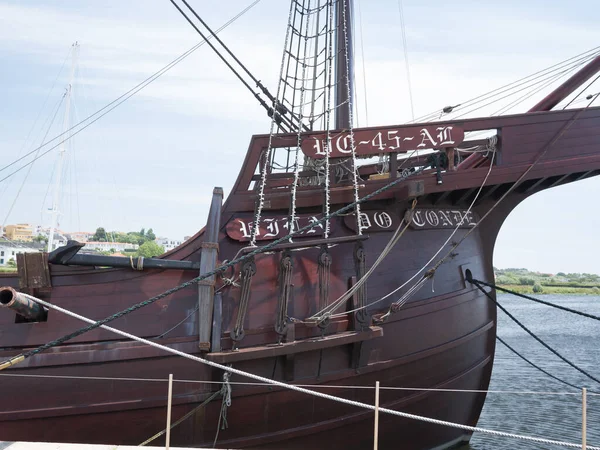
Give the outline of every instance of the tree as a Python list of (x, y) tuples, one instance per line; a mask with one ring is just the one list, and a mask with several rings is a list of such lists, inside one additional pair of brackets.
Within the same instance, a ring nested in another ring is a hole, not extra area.
[(150, 257), (158, 256), (164, 253), (164, 248), (153, 241), (147, 241), (141, 245), (136, 253), (136, 256), (142, 256), (147, 258)]
[(11, 259), (7, 261), (6, 266), (9, 268), (17, 268), (17, 264), (15, 260), (13, 259)]
[(543, 293), (543, 288), (540, 283), (536, 282), (533, 286), (532, 290), (533, 290), (534, 293)]
[(91, 239), (92, 241), (101, 242), (106, 242), (107, 240), (107, 235), (105, 230), (103, 227), (99, 227), (94, 234)]
[(47, 242), (48, 240), (48, 238), (47, 237), (40, 234), (33, 238), (33, 241), (38, 242)]
[(535, 281), (533, 278), (527, 277), (520, 277), (519, 279), (519, 283), (522, 285), (534, 285)]
[(139, 233), (143, 238), (145, 235), (145, 228), (142, 228)]
[(146, 233), (145, 238), (146, 236), (147, 240), (153, 241), (156, 240), (156, 236), (154, 233), (152, 228), (150, 228)]

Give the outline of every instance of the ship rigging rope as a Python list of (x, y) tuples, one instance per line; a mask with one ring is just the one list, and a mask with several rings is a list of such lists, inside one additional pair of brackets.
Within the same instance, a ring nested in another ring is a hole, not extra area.
[[(488, 210), (473, 227), (468, 230), (457, 242), (453, 244), (451, 248), (430, 270), (426, 272), (422, 279), (417, 284), (423, 285), (423, 279), (429, 274), (436, 271), (447, 259), (453, 256), (457, 247), (468, 238), (491, 213), (524, 179), (527, 175), (544, 156), (549, 150), (575, 122), (582, 113), (588, 109), (591, 104), (591, 102), (585, 107), (576, 111), (573, 115), (544, 147), (535, 159), (520, 176), (509, 188)], [(443, 250), (443, 245), (434, 256), (421, 270), (405, 283), (394, 291), (383, 298), (385, 298), (403, 287), (412, 280)], [(392, 304), (388, 313), (380, 319), (384, 320), (392, 313), (397, 312), (398, 308)], [(370, 304), (374, 304), (384, 299), (382, 298)], [(485, 183), (484, 181), (476, 197), (478, 196), (481, 189)], [(473, 201), (471, 207), (475, 204)]]
[[(460, 226), (473, 207), (487, 181), (491, 173), (493, 167), (496, 151), (495, 145), (492, 149), (493, 153), (490, 159), (490, 165), (487, 173), (478, 191), (469, 207), (459, 222), (450, 235), (440, 247), (438, 250), (414, 275), (401, 285), (382, 297), (367, 304), (343, 313), (333, 314), (334, 310), (342, 304), (342, 301), (332, 309), (329, 310), (326, 317), (320, 317), (325, 311), (320, 311), (312, 316), (321, 319), (328, 317), (333, 318), (343, 317), (348, 314), (364, 309), (381, 302), (405, 287), (415, 279), (420, 274), (425, 271), (431, 262), (436, 258), (458, 230)], [(437, 268), (436, 267), (425, 272), (419, 281), (409, 288), (408, 291), (392, 304), (387, 314), (383, 316), (380, 320), (385, 320), (392, 313), (396, 312), (425, 284), (427, 280), (432, 279)]]
[[(381, 317), (380, 321), (386, 320), (391, 314), (396, 313), (399, 309), (408, 299), (408, 294), (413, 294), (424, 285), (426, 280), (433, 277), (436, 271), (448, 258), (452, 257), (456, 249), (491, 213), (521, 182), (533, 168), (549, 150), (575, 122), (582, 113), (588, 109), (594, 99), (586, 106), (575, 113), (545, 146), (536, 158), (521, 175), (510, 187), (491, 207), (481, 218), (478, 223), (467, 231), (435, 265), (425, 273), (421, 279), (410, 288), (408, 292), (390, 306), (388, 313)], [(420, 274), (437, 256), (443, 249), (458, 229), (458, 225), (451, 235), (427, 263), (407, 281), (393, 291), (387, 294), (383, 297), (366, 305), (350, 311), (330, 316), (332, 318), (344, 316), (359, 309), (367, 308), (374, 304), (379, 303), (404, 287)], [(486, 176), (476, 195), (462, 219), (460, 224), (474, 205), (482, 190), (491, 172), (496, 151), (494, 146), (494, 154), (491, 159), (490, 167)]]
[(411, 111), (411, 116), (413, 123), (415, 119), (413, 101), (413, 96), (411, 80), (410, 75), (410, 69), (408, 57), (408, 53), (406, 33), (402, 0), (398, 0), (398, 6), (400, 21), (401, 34), (403, 49), (405, 65), (406, 74), (407, 78), (407, 84), (409, 95), (409, 99)]
[[(17, 156), (21, 156), (21, 154), (25, 149), (30, 137), (31, 137), (51, 95), (64, 68), (74, 46), (71, 46), (61, 65), (61, 66), (38, 112), (35, 119), (24, 140), (20, 148), (17, 153)], [(2, 190), (0, 193), (0, 200), (7, 190), (11, 183), (12, 179), (4, 185)], [(40, 129), (36, 137), (32, 139), (31, 146), (34, 146), (33, 142), (36, 141), (38, 136), (41, 131)], [(50, 119), (48, 119), (42, 124), (42, 130), (47, 121)], [(42, 145), (44, 143), (45, 137), (42, 141)]]
[(530, 330), (497, 301), (489, 292), (485, 290), (484, 285), (474, 279), (467, 272), (467, 281), (474, 285), (491, 301), (514, 321), (518, 325), (532, 337), (547, 349), (560, 359), (587, 377), (592, 380), (600, 384), (600, 380), (593, 376), (583, 369), (579, 367), (556, 351)]
[[(304, 57), (302, 61), (302, 80), (300, 88), (300, 94), (299, 121), (299, 125), (297, 131), (297, 145), (295, 150), (294, 169), (294, 174), (291, 192), (290, 219), (289, 230), (293, 232), (295, 228), (296, 216), (297, 189), (299, 181), (300, 166), (299, 157), (302, 141), (302, 126), (304, 119), (304, 106), (306, 87), (305, 89), (307, 64), (306, 62), (308, 51), (308, 35), (311, 15), (307, 15), (306, 19), (304, 41)], [(310, 0), (308, 0), (307, 8), (310, 10)], [(301, 40), (299, 36), (299, 45), (300, 45)]]
[[(324, 213), (327, 217), (330, 213), (330, 162), (331, 134), (331, 102), (332, 92), (331, 87), (332, 83), (333, 51), (333, 34), (334, 30), (333, 23), (333, 5), (327, 0), (328, 8), (328, 30), (326, 35), (326, 39), (328, 51), (326, 58), (328, 68), (327, 79), (327, 84), (329, 88), (326, 92), (324, 118), (326, 131), (325, 158), (324, 168), (325, 172), (324, 193), (325, 198)], [(324, 238), (328, 239), (330, 231), (330, 222), (328, 219), (325, 223)]]
[[(514, 438), (526, 441), (572, 448), (581, 448), (581, 444), (522, 435), (476, 427), (441, 420), (381, 407), (377, 408), (373, 405), (344, 398), (286, 383), (233, 368), (180, 351), (108, 326), (101, 324), (101, 328), (119, 335), (170, 353), (229, 373), (256, 380), (260, 382), (320, 398), (345, 404), (372, 411), (378, 410), (380, 412), (408, 419), (474, 432), (478, 432), (500, 437)], [(22, 294), (28, 298), (48, 308), (53, 309), (96, 326), (98, 322), (26, 294)], [(600, 450), (599, 446), (586, 446), (591, 450)]]
[[(33, 164), (31, 164), (28, 169), (23, 180), (22, 181), (13, 201), (8, 210), (2, 224), (2, 229), (5, 229), (5, 226), (11, 214), (13, 209), (16, 204), (25, 185), (33, 167)], [(49, 133), (54, 123), (60, 108), (62, 104), (65, 99), (67, 92), (65, 91), (59, 100), (55, 108), (54, 114), (51, 117), (50, 122), (42, 139), (41, 143), (43, 144), (46, 140)], [(39, 149), (37, 155), (39, 153)]]
[(579, 66), (585, 63), (600, 54), (600, 45), (591, 49), (567, 59), (546, 68), (502, 86), (486, 93), (477, 96), (468, 100), (455, 105), (433, 111), (412, 121), (414, 123), (425, 122), (440, 117), (444, 114), (448, 114), (459, 108), (462, 108), (482, 102), (516, 88), (525, 84), (530, 83), (551, 73), (573, 65)]
[[(336, 300), (323, 308), (312, 316), (304, 320), (304, 322), (309, 322), (313, 320), (320, 322), (326, 321), (337, 308), (351, 297), (363, 286), (380, 263), (384, 260), (407, 230), (410, 225), (412, 218), (412, 214), (417, 204), (417, 200), (414, 199), (409, 213), (411, 218), (405, 222), (404, 218), (376, 260), (366, 273), (349, 289)], [(366, 308), (368, 305), (356, 309), (358, 310)]]
[[(256, 92), (244, 78), (210, 41), (206, 35), (197, 27), (189, 17), (174, 0), (169, 0), (194, 29), (233, 73), (240, 81), (253, 95), (269, 115), (275, 114), (275, 110), (270, 107), (261, 97), (259, 92)], [(184, 0), (183, 2), (194, 15), (210, 33), (224, 48), (256, 84), (256, 85), (267, 97), (273, 103), (274, 98), (263, 84), (255, 77), (251, 73), (241, 62), (217, 36), (200, 17), (190, 5)], [(279, 116), (286, 121), (286, 125), (291, 133), (294, 128), (294, 124), (284, 116)]]
[[(195, 285), (200, 281), (224, 271), (237, 264), (248, 260), (259, 254), (264, 253), (279, 244), (288, 241), (293, 236), (318, 226), (330, 219), (341, 215), (355, 208), (357, 202), (353, 202), (318, 220), (312, 222), (286, 235), (233, 260), (223, 264), (211, 271), (203, 274), (179, 285), (167, 290), (162, 293), (144, 301), (140, 302), (114, 314), (96, 322), (92, 325), (87, 326), (19, 355), (0, 363), (0, 371), (34, 355), (61, 344), (67, 341), (146, 306), (190, 286)], [(425, 170), (426, 165), (423, 167), (403, 177), (399, 177), (382, 187), (359, 199), (360, 203), (365, 202), (390, 189), (410, 176), (418, 174)]]
[[(178, 64), (199, 48), (204, 45), (207, 41), (201, 41), (163, 67), (126, 92), (73, 126), (38, 147), (33, 149), (27, 153), (1, 168), (0, 172), (5, 170), (64, 136), (67, 136), (55, 145), (45, 151), (33, 160), (28, 162), (0, 180), (1, 182), (11, 177), (38, 159), (42, 157), (93, 124), (120, 105), (149, 85), (165, 73)], [(252, 3), (216, 30), (218, 34), (244, 15), (257, 4), (262, 0), (254, 0)]]
[(452, 246), (452, 247), (443, 258), (438, 261), (434, 267), (435, 270), (448, 259), (452, 255), (454, 251), (466, 238), (470, 236), (473, 232), (510, 193), (524, 180), (527, 175), (547, 153), (563, 135), (577, 120), (582, 113), (588, 109), (591, 104), (591, 102), (583, 108), (575, 111), (572, 117), (564, 124), (562, 128), (558, 130), (554, 137), (544, 146), (536, 158), (509, 188), (488, 210), (480, 219), (476, 225), (468, 230), (458, 242)]
[[(264, 157), (262, 162), (261, 175), (258, 192), (258, 200), (255, 211), (254, 224), (251, 231), (250, 246), (255, 247), (259, 230), (259, 226), (264, 205), (264, 194), (266, 185), (268, 169), (269, 164), (273, 150), (272, 144), (278, 117), (280, 117), (279, 110), (279, 100), (282, 88), (281, 81), (278, 85), (275, 99), (273, 102), (273, 113), (271, 121), (268, 144), (267, 148), (264, 153)], [(279, 78), (282, 79), (286, 58), (286, 51), (288, 43), (290, 39), (293, 7), (293, 3), (290, 1), (290, 9), (288, 17), (288, 21), (284, 43), (283, 52), (280, 68), (280, 73)]]
[(473, 281), (494, 289), (523, 298), (536, 302), (559, 309), (568, 312), (592, 319), (600, 321), (600, 317), (595, 315), (590, 314), (552, 303), (510, 290), (481, 280), (473, 279)]
[[(501, 97), (462, 113), (452, 118), (454, 120), (463, 117), (488, 106), (503, 100), (518, 93), (529, 89), (536, 88), (536, 85), (542, 84), (543, 85), (532, 92), (524, 94), (525, 98), (536, 93), (540, 90), (548, 86), (553, 83), (561, 77), (565, 76), (574, 71), (592, 59), (591, 57), (587, 59), (584, 59), (580, 62), (557, 73), (541, 79), (532, 84), (513, 91)], [(487, 100), (494, 97), (489, 97), (480, 101), (483, 101)], [(509, 103), (509, 109), (513, 107), (512, 103)], [(520, 99), (516, 99), (518, 105)], [(464, 106), (460, 108), (464, 110)], [(452, 111), (456, 113), (456, 110)]]
[[(522, 359), (536, 369), (540, 371), (549, 377), (559, 382), (574, 388), (581, 391), (581, 387), (575, 385), (553, 375), (544, 369), (540, 367), (531, 361), (521, 354), (502, 339), (496, 335), (496, 339), (500, 342), (516, 355)], [(589, 395), (600, 395), (600, 394), (590, 391), (588, 391)], [(580, 395), (580, 393), (572, 393), (575, 395)]]
[[(176, 421), (170, 425), (169, 429), (172, 430), (187, 419), (192, 416), (198, 411), (204, 407), (213, 400), (220, 395), (226, 395), (226, 383), (222, 381), (222, 385), (221, 389), (216, 391), (203, 402), (199, 405), (181, 417)], [(153, 441), (166, 433), (166, 429), (165, 429), (157, 433), (138, 445), (139, 446), (145, 446), (149, 443)]]
[[(593, 80), (580, 91), (580, 93), (575, 96), (572, 100), (563, 107), (563, 111), (565, 109), (571, 104), (581, 95), (588, 89), (599, 79), (600, 79), (600, 74), (598, 74)], [(586, 99), (591, 99), (591, 97)], [(594, 95), (596, 94), (591, 94)]]
[[(556, 74), (552, 77), (547, 78), (545, 83), (539, 82), (540, 86), (532, 85), (530, 90), (521, 96), (500, 108), (500, 109), (492, 113), (491, 115), (494, 116), (503, 114), (530, 98), (554, 83), (559, 79), (564, 76), (566, 76), (577, 70), (579, 66), (574, 66), (570, 68)], [(515, 92), (510, 95), (513, 95), (521, 91), (521, 90)], [(465, 113), (460, 116), (462, 116), (469, 113)], [(485, 105), (480, 108), (482, 108), (487, 105)], [(461, 117), (458, 116), (454, 118)]]
[(354, 74), (350, 72), (349, 47), (350, 43), (348, 37), (348, 17), (350, 5), (347, 3), (351, 0), (341, 0), (341, 6), (343, 14), (343, 27), (345, 47), (344, 48), (345, 64), (346, 86), (348, 102), (348, 127), (350, 142), (352, 166), (353, 185), (355, 209), (357, 228), (357, 234), (362, 236), (362, 229), (359, 197), (358, 170), (355, 140), (353, 125), (353, 109), (351, 85), (351, 78)]

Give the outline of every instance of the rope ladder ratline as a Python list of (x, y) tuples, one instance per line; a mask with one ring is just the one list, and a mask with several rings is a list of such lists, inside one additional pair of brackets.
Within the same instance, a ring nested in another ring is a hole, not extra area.
[[(275, 127), (278, 122), (280, 101), (279, 100), (282, 88), (281, 81), (278, 85), (275, 99), (273, 102), (273, 114), (270, 127), (268, 145), (264, 153), (264, 157), (262, 162), (261, 175), (258, 191), (258, 201), (255, 210), (254, 222), (251, 233), (250, 246), (255, 247), (259, 229), (262, 212), (264, 205), (264, 198), (267, 179), (268, 168), (273, 150), (273, 139), (275, 132)], [(287, 47), (290, 40), (292, 18), (292, 14), (294, 10), (294, 4), (291, 0), (286, 32), (280, 69), (279, 79), (282, 80), (286, 57)]]
[[(219, 369), (226, 373), (234, 374), (256, 380), (267, 384), (329, 400), (373, 411), (377, 408), (373, 405), (356, 401), (293, 385), (233, 368), (180, 351), (157, 343), (105, 325), (100, 325), (104, 329), (119, 335), (187, 359)], [(577, 444), (563, 441), (554, 440), (531, 436), (527, 436), (465, 425), (403, 412), (379, 407), (379, 412), (432, 424), (460, 429), (473, 432), (479, 432), (500, 437), (506, 437), (544, 444), (557, 445), (570, 448), (581, 448), (581, 444)], [(97, 324), (93, 320), (29, 295), (21, 294), (45, 307), (62, 312), (70, 316), (91, 324)], [(589, 450), (600, 450), (600, 447), (588, 446)]]

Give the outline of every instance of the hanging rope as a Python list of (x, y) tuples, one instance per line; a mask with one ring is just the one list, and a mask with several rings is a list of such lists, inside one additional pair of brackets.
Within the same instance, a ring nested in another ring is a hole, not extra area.
[(220, 430), (228, 428), (227, 416), (227, 412), (232, 403), (231, 396), (232, 390), (230, 382), (231, 372), (226, 371), (223, 375), (223, 383), (221, 391), (222, 395), (222, 403), (219, 415), (215, 438), (213, 443), (213, 447), (216, 448), (216, 446)]
[(398, 0), (398, 7), (400, 19), (400, 24), (405, 65), (405, 67), (407, 78), (407, 84), (409, 96), (409, 100), (411, 111), (411, 116), (413, 122), (415, 120), (413, 100), (411, 79), (410, 76), (410, 67), (408, 57), (408, 52), (405, 26), (404, 15), (402, 0)]
[[(331, 138), (331, 105), (332, 89), (333, 47), (334, 17), (332, 4), (328, 1), (328, 20), (329, 30), (327, 34), (328, 51), (327, 64), (328, 69), (327, 82), (327, 94), (325, 114), (326, 141), (325, 146), (325, 184), (324, 188), (325, 194), (324, 213), (327, 217), (330, 213), (330, 160)], [(328, 239), (330, 231), (330, 222), (328, 219), (325, 223), (324, 238)]]
[(545, 370), (532, 362), (521, 354), (502, 339), (496, 335), (496, 339), (500, 342), (505, 346), (517, 356), (522, 359), (536, 369), (540, 371), (549, 377), (561, 383), (574, 388), (580, 391), (581, 387), (577, 386), (555, 376)]
[(532, 337), (552, 353), (560, 359), (590, 379), (600, 384), (600, 380), (593, 376), (583, 369), (579, 367), (563, 356), (547, 344), (517, 319), (493, 297), (484, 289), (484, 285), (475, 280), (467, 273), (467, 281), (474, 285), (491, 301), (514, 321), (518, 325)]
[(329, 295), (329, 288), (332, 259), (326, 244), (323, 244), (318, 257), (318, 285), (319, 299), (318, 303), (321, 310), (325, 309), (327, 306)]
[(281, 342), (287, 331), (288, 307), (292, 289), (293, 261), (291, 252), (285, 250), (282, 254), (279, 270), (279, 285), (280, 285), (277, 309), (277, 313), (275, 321), (275, 330), (279, 338), (279, 342)]
[(494, 284), (485, 282), (485, 281), (473, 279), (473, 281), (488, 287), (510, 294), (533, 301), (542, 304), (558, 309), (575, 314), (581, 316), (600, 321), (600, 317), (595, 315), (590, 314), (552, 303), (542, 300), (501, 287)]
[(234, 342), (234, 346), (237, 346), (237, 343), (242, 340), (245, 335), (244, 324), (250, 297), (251, 293), (251, 285), (253, 276), (256, 274), (256, 265), (253, 257), (244, 262), (241, 271), (241, 291), (237, 317), (235, 326), (231, 334), (231, 337)]
[[(224, 383), (220, 390), (216, 391), (210, 396), (206, 400), (176, 421), (177, 422), (172, 423), (169, 429), (171, 430), (173, 429), (195, 414), (213, 400), (220, 395), (224, 395), (225, 387)], [(145, 446), (151, 442), (155, 440), (166, 433), (166, 429), (164, 429), (138, 445), (141, 446)]]
[[(251, 234), (250, 246), (256, 246), (256, 238), (258, 234), (262, 212), (264, 205), (264, 195), (271, 156), (273, 149), (272, 144), (276, 126), (278, 122), (278, 111), (281, 104), (279, 100), (282, 87), (282, 83), (279, 82), (275, 99), (272, 106), (274, 111), (271, 122), (267, 149), (265, 150), (263, 160), (262, 158), (261, 176), (258, 193), (258, 200), (255, 212), (255, 216)], [(280, 79), (282, 78), (286, 59), (286, 50), (289, 40), (292, 21), (293, 2), (290, 2), (290, 9), (288, 17), (288, 22), (284, 45), (284, 47), (280, 69)]]
[[(368, 272), (357, 280), (357, 283), (353, 286), (341, 296), (329, 305), (323, 307), (309, 318), (305, 321), (315, 321), (321, 323), (333, 317), (339, 317), (332, 314), (351, 297), (357, 293), (357, 292), (369, 278), (379, 265), (392, 250), (397, 243), (404, 234), (410, 225), (410, 221), (403, 220), (398, 227), (382, 251), (377, 259), (370, 268)], [(411, 217), (417, 204), (416, 198), (412, 203), (408, 216)], [(370, 305), (362, 305), (364, 306), (340, 314), (340, 316), (363, 309)]]
[[(290, 217), (290, 231), (293, 232), (296, 225), (296, 210), (297, 190), (300, 170), (299, 157), (303, 137), (302, 136), (302, 127), (298, 127), (297, 138), (297, 145), (295, 150), (294, 175), (291, 193)], [(300, 88), (300, 94), (299, 121), (302, 125), (304, 118), (304, 113), (305, 87), (306, 67), (307, 69), (306, 61), (308, 49), (308, 34), (311, 15), (308, 15), (306, 19), (304, 41), (304, 57), (302, 63), (302, 82)], [(308, 4), (307, 8), (310, 9), (310, 0), (308, 0)]]

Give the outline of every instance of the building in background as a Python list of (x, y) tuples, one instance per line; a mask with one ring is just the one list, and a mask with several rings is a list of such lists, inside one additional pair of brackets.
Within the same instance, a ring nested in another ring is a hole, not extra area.
[(85, 247), (82, 248), (86, 250), (91, 250), (110, 251), (111, 249), (117, 252), (121, 252), (125, 250), (137, 250), (140, 246), (136, 244), (127, 243), (111, 242), (103, 242), (89, 241), (85, 243)]
[(71, 232), (65, 233), (68, 239), (80, 242), (88, 242), (92, 237), (96, 233), (92, 232), (87, 232), (80, 231), (76, 232)]
[(11, 260), (16, 262), (16, 255), (20, 253), (41, 252), (45, 250), (45, 243), (29, 242), (15, 242), (4, 238), (0, 238), (0, 266), (6, 266)]
[(169, 238), (163, 237), (158, 237), (155, 241), (157, 244), (163, 247), (165, 252), (167, 252), (182, 244), (183, 241), (179, 240), (174, 240)]
[(33, 231), (33, 227), (29, 224), (17, 224), (15, 225), (7, 225), (4, 231), (6, 238), (12, 241), (17, 241), (32, 242), (34, 235)]

